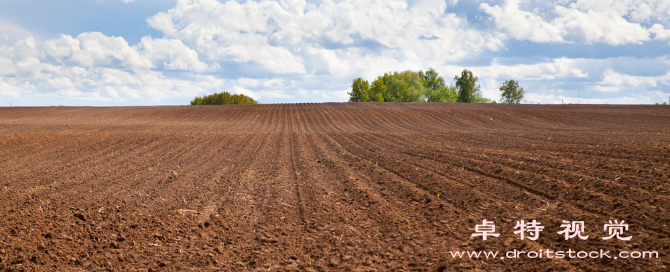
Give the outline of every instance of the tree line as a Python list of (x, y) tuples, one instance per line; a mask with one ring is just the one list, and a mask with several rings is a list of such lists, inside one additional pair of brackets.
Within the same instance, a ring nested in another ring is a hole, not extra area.
[[(386, 73), (382, 76), (379, 76), (371, 83), (359, 77), (353, 80), (351, 92), (348, 92), (351, 102), (451, 102), (484, 103), (496, 102), (482, 96), (480, 84), (477, 83), (478, 79), (472, 72), (466, 69), (459, 75), (454, 76), (455, 84), (447, 85), (444, 79), (434, 69), (430, 68), (426, 72), (409, 70), (400, 72)], [(507, 80), (500, 88), (502, 95), (502, 102), (509, 103), (521, 103), (524, 93), (523, 88), (519, 87), (518, 82), (513, 80)]]
[(259, 103), (252, 98), (242, 94), (236, 94), (232, 95), (226, 91), (221, 93), (216, 93), (202, 97), (196, 97), (192, 102), (191, 100), (191, 105), (212, 105), (235, 104), (255, 104)]
[[(447, 85), (444, 79), (434, 69), (430, 68), (426, 71), (414, 71), (390, 72), (378, 77), (371, 83), (359, 77), (353, 80), (350, 93), (349, 102), (455, 102), (478, 103), (497, 103), (487, 98), (483, 97), (478, 79), (471, 71), (464, 69), (461, 74), (454, 77), (454, 82)], [(222, 92), (195, 98), (190, 105), (252, 104), (259, 104), (255, 100), (248, 96), (240, 94), (231, 94), (227, 92)], [(509, 103), (520, 103), (523, 99), (525, 92), (518, 82), (511, 79), (504, 82), (500, 88), (502, 98), (500, 102)]]

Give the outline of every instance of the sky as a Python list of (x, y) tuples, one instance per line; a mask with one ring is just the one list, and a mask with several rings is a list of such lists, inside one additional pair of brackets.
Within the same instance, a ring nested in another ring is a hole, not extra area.
[(370, 81), (386, 72), (434, 68), (449, 84), (465, 68), (478, 77), (484, 97), (500, 100), (500, 84), (509, 79), (517, 80), (526, 92), (525, 103), (651, 104), (670, 100), (670, 0), (558, 0), (554, 1), (490, 0), (461, 1), (455, 0), (278, 0), (274, 1), (176, 0), (0, 0), (0, 106), (91, 106), (186, 105), (195, 97), (223, 91), (248, 95), (263, 103), (346, 102), (353, 78), (361, 77)]

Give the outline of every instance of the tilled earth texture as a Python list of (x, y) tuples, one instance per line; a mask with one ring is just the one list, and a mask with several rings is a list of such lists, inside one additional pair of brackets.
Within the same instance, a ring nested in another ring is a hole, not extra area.
[[(15, 271), (185, 270), (262, 271), (666, 271), (670, 268), (670, 106), (567, 105), (498, 105), (443, 103), (332, 103), (328, 104), (299, 104), (145, 107), (78, 107), (0, 108), (0, 270)], [(565, 240), (563, 221), (584, 221), (582, 234)], [(535, 241), (533, 232), (514, 233), (518, 220), (544, 227)], [(496, 236), (471, 236), (486, 231), (483, 220), (495, 225)], [(461, 252), (498, 251), (496, 256), (469, 257)], [(557, 251), (564, 251), (564, 258), (558, 258)], [(605, 240), (612, 233), (621, 235)]]

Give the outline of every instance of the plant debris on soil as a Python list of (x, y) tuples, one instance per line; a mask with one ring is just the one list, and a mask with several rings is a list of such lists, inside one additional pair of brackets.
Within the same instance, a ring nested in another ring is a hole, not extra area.
[[(313, 104), (135, 107), (0, 107), (0, 270), (133, 270), (316, 271), (339, 270), (364, 271), (492, 271), (669, 270), (670, 243), (670, 107), (611, 105), (507, 105), (444, 103), (327, 103)], [(499, 251), (499, 257), (512, 250), (537, 251), (541, 249), (587, 251), (649, 251), (657, 251), (660, 258), (519, 258), (452, 258), (453, 251)], [(514, 231), (519, 220), (540, 222), (545, 227), (537, 240), (521, 239)], [(629, 227), (622, 236), (632, 236), (632, 240), (601, 239), (609, 235), (602, 227), (611, 220), (624, 220)], [(584, 221), (586, 239), (566, 239), (559, 232), (564, 221)], [(494, 222), (499, 237), (471, 237), (483, 219)]]

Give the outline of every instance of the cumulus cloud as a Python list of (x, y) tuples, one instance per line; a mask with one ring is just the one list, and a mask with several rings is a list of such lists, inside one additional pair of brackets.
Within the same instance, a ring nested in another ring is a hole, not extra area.
[[(622, 62), (634, 65), (645, 63), (661, 67), (670, 65), (670, 61), (666, 56), (650, 60), (642, 60), (624, 57), (600, 59), (578, 59), (560, 58), (529, 64), (500, 64), (496, 58), (491, 65), (467, 68), (480, 77), (483, 95), (493, 99), (500, 99), (500, 93), (498, 87), (506, 80), (511, 79), (518, 80), (527, 93), (526, 100), (530, 102), (555, 103), (577, 103), (578, 97), (589, 99), (581, 102), (604, 103), (645, 103), (661, 101), (667, 98), (670, 94), (667, 90), (670, 85), (670, 72), (665, 68), (655, 69), (646, 73), (646, 75), (624, 72), (625, 68), (620, 66)], [(618, 98), (637, 95), (636, 99), (624, 100)], [(453, 66), (453, 70), (463, 68)]]
[(483, 76), (497, 78), (499, 77), (514, 78), (521, 80), (553, 80), (559, 78), (583, 78), (588, 77), (588, 73), (579, 68), (579, 65), (586, 61), (582, 59), (557, 58), (550, 62), (546, 62), (531, 64), (502, 65), (495, 61), (489, 66), (476, 69)]
[[(649, 0), (628, 0), (622, 1), (604, 0), (553, 1), (553, 11), (542, 16), (520, 8), (520, 0), (507, 0), (501, 5), (491, 6), (485, 2), (479, 6), (481, 10), (491, 16), (497, 27), (512, 37), (518, 40), (527, 40), (537, 42), (558, 42), (603, 43), (614, 45), (640, 43), (649, 41), (654, 33), (656, 39), (667, 39), (668, 35), (663, 24), (667, 25), (670, 12), (670, 5), (667, 1)], [(659, 22), (650, 27), (643, 25), (650, 22)]]
[(552, 22), (561, 30), (562, 35), (571, 37), (575, 40), (588, 43), (599, 42), (615, 45), (631, 43), (640, 43), (649, 40), (649, 31), (639, 24), (630, 22), (610, 9), (593, 10), (593, 9), (584, 10), (579, 8), (577, 4), (567, 8), (559, 6), (556, 7), (556, 13), (560, 16)]
[[(153, 70), (155, 62), (162, 62), (167, 68), (202, 70), (208, 67), (197, 60), (197, 54), (185, 48), (181, 48), (180, 43), (172, 41), (146, 38), (139, 46), (130, 46), (122, 37), (109, 37), (99, 33), (84, 33), (75, 38), (67, 35), (38, 44), (32, 37), (17, 41), (14, 45), (0, 47), (2, 54), (0, 58), (0, 86), (3, 95), (10, 93), (14, 96), (18, 88), (24, 95), (45, 95), (105, 101), (111, 98), (145, 98), (158, 99), (172, 97), (188, 97), (224, 86), (225, 81), (211, 76), (192, 75), (191, 79), (178, 79), (167, 76), (162, 72)], [(182, 53), (175, 53), (178, 49), (182, 49)]]
[[(4, 97), (40, 96), (59, 97), (89, 101), (123, 101), (129, 99), (151, 99), (156, 101), (171, 98), (191, 98), (198, 95), (214, 92), (226, 91), (248, 95), (256, 99), (263, 98), (292, 98), (284, 90), (254, 91), (248, 90), (245, 86), (257, 88), (285, 88), (286, 81), (274, 79), (258, 79), (248, 78), (228, 79), (197, 73), (210, 71), (216, 68), (216, 63), (208, 64), (199, 60), (196, 52), (184, 45), (181, 41), (167, 38), (155, 39), (146, 36), (137, 46), (130, 46), (122, 37), (109, 37), (99, 33), (85, 33), (75, 37), (62, 35), (58, 38), (39, 43), (32, 37), (20, 40), (10, 46), (0, 46), (0, 95)], [(188, 73), (182, 78), (174, 77), (164, 73), (168, 70), (176, 70)]]
[(462, 59), (470, 53), (485, 50), (498, 50), (502, 45), (499, 35), (484, 35), (453, 14), (445, 13), (446, 5), (444, 1), (427, 0), (413, 2), (412, 6), (405, 1), (324, 1), (317, 5), (302, 0), (280, 1), (244, 2), (230, 1), (223, 3), (213, 0), (198, 0), (194, 1), (179, 1), (174, 9), (158, 14), (148, 19), (150, 26), (164, 33), (166, 37), (180, 40), (198, 52), (203, 58), (213, 61), (227, 61), (251, 63), (258, 69), (278, 74), (298, 74), (325, 73), (333, 75), (342, 74), (343, 68), (355, 65), (357, 59), (371, 55), (382, 56), (391, 56), (399, 62), (432, 59), (438, 62)]
[[(356, 0), (309, 2), (301, 0), (259, 1), (237, 1), (195, 0), (189, 1), (179, 0), (174, 8), (147, 18), (148, 25), (164, 34), (162, 38), (144, 37), (137, 45), (131, 45), (122, 37), (109, 36), (98, 32), (86, 32), (77, 36), (63, 35), (55, 39), (37, 41), (31, 37), (4, 48), (1, 73), (6, 76), (24, 73), (21, 78), (2, 78), (6, 84), (29, 84), (32, 88), (46, 90), (66, 89), (71, 91), (58, 94), (84, 97), (73, 91), (93, 91), (107, 97), (142, 97), (132, 90), (148, 95), (154, 86), (167, 83), (176, 86), (185, 86), (203, 93), (223, 90), (251, 94), (258, 98), (292, 98), (297, 89), (309, 97), (341, 97), (342, 90), (353, 76), (373, 76), (390, 70), (413, 69), (425, 69), (426, 63), (437, 65), (452, 61), (458, 61), (483, 51), (496, 51), (503, 47), (503, 35), (482, 32), (470, 26), (466, 20), (446, 11), (447, 4), (440, 0), (405, 1), (401, 0), (375, 1), (360, 1)], [(192, 87), (199, 86), (198, 75), (209, 74), (221, 83), (210, 89)], [(275, 81), (261, 80), (255, 85), (249, 83), (260, 78), (275, 78)], [(170, 78), (179, 72), (177, 79)]]
[(75, 38), (67, 35), (62, 35), (59, 39), (51, 40), (45, 42), (45, 49), (46, 53), (60, 63), (65, 63), (67, 62), (86, 67), (113, 66), (120, 66), (131, 70), (148, 69), (153, 67), (151, 61), (143, 57), (121, 37), (110, 37), (98, 32), (93, 32), (89, 33), (84, 33)]
[[(146, 23), (161, 34), (157, 37), (145, 36), (132, 45), (123, 37), (96, 32), (54, 36), (46, 40), (13, 25), (0, 22), (0, 97), (64, 97), (89, 101), (129, 101), (133, 99), (183, 99), (185, 104), (192, 96), (224, 91), (245, 94), (262, 101), (345, 101), (352, 78), (360, 77), (370, 80), (385, 72), (433, 67), (449, 81), (464, 68), (470, 69), (480, 77), (485, 95), (492, 99), (498, 97), (498, 85), (510, 78), (528, 83), (529, 96), (539, 100), (566, 97), (571, 89), (587, 87), (601, 93), (620, 94), (628, 88), (640, 88), (651, 92), (668, 85), (667, 75), (635, 75), (619, 69), (606, 58), (559, 57), (504, 60), (510, 41), (517, 40), (540, 44), (577, 44), (617, 46), (670, 40), (670, 2), (659, 0), (614, 0), (541, 1), (507, 0), (481, 3), (467, 14), (458, 9), (473, 6), (462, 1), (424, 0), (338, 0), (310, 1), (298, 0), (249, 1), (178, 0), (173, 8), (149, 17)], [(653, 63), (670, 63), (666, 60), (656, 58)], [(650, 63), (650, 59), (639, 59), (635, 63)]]
[(216, 67), (216, 64), (209, 65), (199, 60), (197, 52), (183, 44), (180, 40), (172, 39), (154, 39), (150, 37), (144, 37), (137, 47), (139, 54), (154, 64), (154, 66), (162, 66), (163, 69), (168, 70), (182, 70), (187, 71), (202, 72), (210, 70)]
[(603, 80), (600, 82), (601, 86), (612, 87), (612, 86), (623, 87), (656, 87), (660, 84), (665, 85), (670, 85), (670, 72), (663, 75), (657, 76), (635, 76), (622, 73), (616, 72), (608, 68), (603, 74)]
[[(542, 84), (546, 84), (550, 82), (569, 82), (578, 79), (584, 79), (589, 77), (589, 73), (585, 69), (586, 64), (593, 60), (581, 59), (558, 58), (549, 61), (530, 64), (519, 64), (507, 65), (501, 64), (495, 59), (491, 65), (467, 68), (480, 77), (482, 88), (482, 93), (487, 97), (496, 100), (501, 96), (498, 88), (506, 80), (513, 79), (522, 83), (522, 86), (534, 86), (536, 82), (542, 82)], [(454, 70), (463, 69), (459, 67), (453, 67)], [(527, 91), (533, 92), (534, 90), (526, 88)]]
[(505, 30), (512, 37), (519, 40), (528, 40), (536, 42), (562, 42), (563, 40), (560, 30), (555, 26), (544, 21), (542, 17), (534, 13), (520, 10), (518, 0), (508, 0), (502, 6), (491, 6), (487, 3), (483, 3), (479, 6), (481, 10), (490, 15), (494, 20), (498, 28)]
[(649, 31), (655, 35), (654, 38), (656, 40), (666, 40), (670, 39), (670, 29), (665, 29), (662, 25), (658, 24), (654, 24), (650, 29)]
[(18, 70), (15, 64), (11, 59), (4, 57), (0, 57), (0, 75), (4, 76), (15, 75), (18, 71)]
[(25, 29), (11, 23), (0, 18), (0, 43), (5, 43), (11, 41), (15, 41), (18, 39), (24, 39), (30, 37), (31, 33)]

